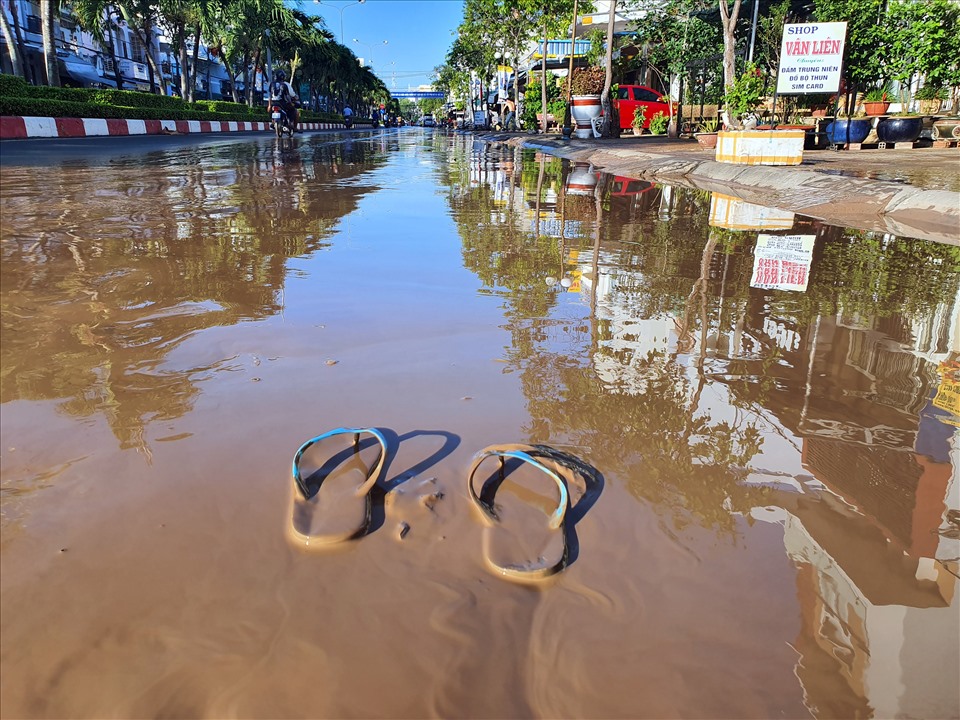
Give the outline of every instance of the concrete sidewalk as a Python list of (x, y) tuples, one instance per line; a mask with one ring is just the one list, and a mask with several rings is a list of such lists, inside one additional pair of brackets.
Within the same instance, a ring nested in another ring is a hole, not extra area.
[(591, 163), (595, 168), (611, 174), (721, 192), (755, 204), (779, 208), (835, 224), (960, 245), (960, 149), (933, 149), (836, 151), (824, 150), (805, 151), (803, 165), (787, 167), (733, 165), (714, 161), (714, 151), (701, 149), (695, 140), (648, 136), (601, 140), (565, 139), (558, 135), (530, 135), (495, 133), (474, 133), (479, 139), (535, 149), (577, 162)]

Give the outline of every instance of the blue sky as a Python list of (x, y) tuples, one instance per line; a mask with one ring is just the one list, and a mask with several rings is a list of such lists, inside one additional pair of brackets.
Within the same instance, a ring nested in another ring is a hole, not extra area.
[[(431, 82), (433, 68), (441, 64), (454, 39), (454, 32), (462, 19), (463, 0), (365, 0), (362, 4), (352, 0), (301, 0), (300, 6), (304, 12), (324, 17), (329, 30), (359, 57), (372, 59), (373, 69), (390, 89), (402, 90)], [(344, 38), (341, 40), (341, 18)]]

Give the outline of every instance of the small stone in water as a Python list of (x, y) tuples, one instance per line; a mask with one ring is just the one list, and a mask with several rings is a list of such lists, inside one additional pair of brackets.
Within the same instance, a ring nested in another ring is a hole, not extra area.
[(339, 361), (331, 359), (327, 359), (325, 363), (326, 365), (331, 366), (338, 364)]

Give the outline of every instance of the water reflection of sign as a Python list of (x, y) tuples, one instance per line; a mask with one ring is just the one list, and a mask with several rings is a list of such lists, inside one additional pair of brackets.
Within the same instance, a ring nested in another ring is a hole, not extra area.
[(757, 288), (804, 292), (807, 287), (814, 245), (816, 237), (811, 235), (776, 236), (760, 234), (757, 240), (753, 270), (750, 286)]
[[(582, 222), (577, 220), (566, 220), (561, 224), (560, 219), (547, 219), (541, 217), (539, 227), (539, 235), (548, 237), (579, 238), (585, 237), (585, 235)], [(531, 217), (531, 232), (536, 234), (537, 228), (535, 219)]]
[(763, 331), (769, 337), (781, 348), (786, 351), (798, 350), (800, 345), (800, 334), (795, 330), (789, 328), (782, 322), (778, 322), (770, 318), (764, 318), (763, 325)]
[(793, 227), (794, 213), (747, 203), (737, 198), (714, 192), (712, 193), (709, 223), (711, 226), (737, 230), (766, 229), (782, 229), (787, 230)]
[(941, 418), (947, 423), (960, 426), (960, 369), (949, 368), (947, 363), (943, 361), (938, 368), (938, 372), (941, 376), (941, 381), (938, 387), (937, 393), (933, 401), (933, 405), (952, 414), (954, 418)]
[(847, 25), (846, 21), (829, 23), (785, 24), (783, 31), (777, 89), (778, 94), (832, 93), (839, 89), (841, 69)]

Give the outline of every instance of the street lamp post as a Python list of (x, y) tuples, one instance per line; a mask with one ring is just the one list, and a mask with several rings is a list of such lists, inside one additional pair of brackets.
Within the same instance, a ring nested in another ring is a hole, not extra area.
[[(369, 67), (373, 67), (373, 46), (367, 43), (361, 42), (356, 38), (351, 39), (353, 42), (364, 46), (368, 48), (370, 52), (370, 61), (368, 65)], [(381, 44), (384, 45), (388, 45), (388, 40), (383, 40)]]
[[(340, 18), (340, 34), (339, 41), (342, 46), (344, 40), (343, 17), (343, 11), (348, 7), (360, 4), (364, 4), (367, 0), (356, 0), (341, 7), (331, 6), (339, 10)], [(314, 4), (330, 4), (319, 0), (314, 0)]]

